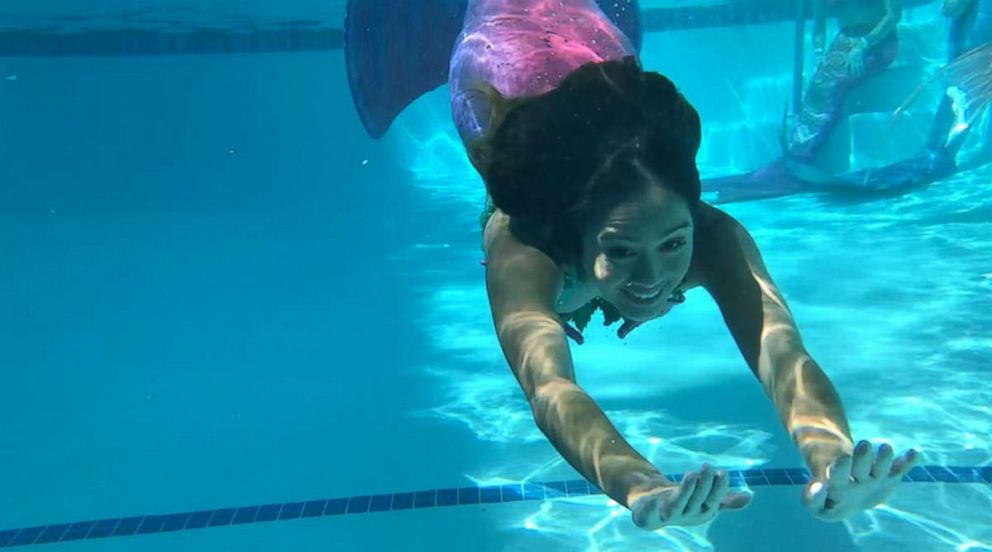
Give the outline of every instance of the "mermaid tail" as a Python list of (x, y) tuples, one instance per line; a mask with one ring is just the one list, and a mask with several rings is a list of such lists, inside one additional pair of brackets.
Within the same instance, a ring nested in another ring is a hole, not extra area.
[(716, 204), (760, 200), (805, 193), (827, 193), (851, 196), (888, 196), (907, 192), (930, 184), (953, 173), (954, 167), (953, 161), (948, 157), (926, 150), (917, 156), (876, 169), (869, 169), (837, 175), (831, 175), (803, 162), (783, 158), (758, 171), (750, 173), (705, 180), (702, 185), (705, 192), (717, 192)]
[(448, 62), (453, 44), (461, 30), (467, 6), (466, 0), (431, 0), (423, 2), (388, 0), (349, 0), (345, 19), (344, 36), (346, 66), (352, 98), (362, 123), (373, 138), (381, 137), (398, 114), (417, 98), (446, 82), (448, 74)]
[[(934, 144), (915, 156), (883, 167), (846, 173), (841, 175), (829, 175), (802, 163), (783, 158), (756, 172), (708, 180), (704, 181), (704, 190), (719, 194), (714, 203), (722, 203), (766, 199), (799, 193), (832, 192), (851, 194), (887, 195), (902, 193), (923, 187), (955, 173), (954, 156), (966, 132), (982, 115), (992, 102), (992, 43), (986, 43), (959, 56), (914, 90), (893, 114), (893, 119), (901, 115), (920, 94), (940, 76), (946, 76), (948, 93), (955, 120), (941, 144)], [(968, 164), (971, 168), (992, 161), (987, 153)]]
[(982, 115), (992, 100), (992, 43), (988, 43), (961, 55), (945, 67), (948, 85), (948, 94), (952, 99), (957, 117), (956, 123), (948, 140), (953, 140), (955, 135), (972, 126)]
[[(923, 187), (955, 173), (955, 157), (970, 127), (979, 120), (992, 101), (992, 42), (962, 53), (916, 89), (893, 113), (893, 119), (901, 115), (922, 91), (941, 76), (946, 77), (947, 96), (938, 111), (937, 119), (927, 147), (915, 156), (880, 168), (864, 170), (841, 175), (833, 179), (832, 187), (874, 193), (900, 193)], [(974, 168), (988, 162), (987, 156), (979, 156), (969, 164), (969, 168)]]
[(763, 168), (752, 172), (710, 179), (706, 179), (702, 182), (703, 192), (717, 192), (717, 197), (712, 203), (717, 204), (770, 199), (810, 191), (808, 184), (785, 158), (780, 158)]
[(951, 99), (956, 121), (948, 137), (948, 143), (979, 119), (992, 100), (992, 43), (986, 43), (959, 56), (938, 71), (928, 80), (916, 88), (904, 102), (893, 112), (893, 119), (901, 115), (924, 90), (940, 77), (946, 77), (947, 85), (947, 94)]
[[(394, 119), (414, 100), (447, 82), (452, 49), (462, 30), (469, 0), (348, 0), (344, 33), (346, 68), (353, 101), (363, 125), (374, 139), (385, 134)], [(596, 0), (601, 9), (638, 49), (642, 41), (638, 0)]]
[(805, 188), (811, 192), (828, 192), (849, 195), (888, 196), (901, 194), (924, 187), (953, 173), (955, 168), (952, 158), (930, 150), (925, 150), (915, 156), (878, 168), (861, 170), (837, 175), (829, 175), (811, 167), (796, 171), (805, 183)]

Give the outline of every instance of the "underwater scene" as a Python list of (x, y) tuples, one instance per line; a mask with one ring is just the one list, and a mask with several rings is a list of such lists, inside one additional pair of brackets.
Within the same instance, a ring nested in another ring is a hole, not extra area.
[(992, 0), (3, 0), (0, 4), (0, 522), (0, 548), (78, 551), (690, 551), (695, 552), (992, 551), (992, 122)]

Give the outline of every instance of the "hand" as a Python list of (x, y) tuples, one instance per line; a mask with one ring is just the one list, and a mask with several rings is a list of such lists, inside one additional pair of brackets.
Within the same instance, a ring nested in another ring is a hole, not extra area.
[(864, 38), (857, 38), (855, 44), (848, 53), (848, 56), (845, 62), (846, 69), (851, 76), (855, 77), (859, 77), (863, 75), (865, 70), (865, 62), (864, 60), (867, 43)]
[(802, 497), (803, 504), (818, 518), (827, 521), (840, 521), (856, 513), (873, 507), (887, 500), (895, 491), (902, 478), (915, 464), (918, 458), (917, 452), (912, 449), (898, 459), (893, 460), (893, 449), (887, 444), (880, 445), (877, 458), (869, 441), (861, 441), (855, 448), (853, 456), (843, 455), (834, 460), (826, 470), (826, 476), (812, 481), (807, 485)]
[(676, 525), (684, 526), (702, 524), (715, 518), (720, 510), (739, 510), (745, 508), (750, 502), (751, 494), (746, 492), (729, 491), (729, 476), (724, 470), (716, 471), (705, 463), (701, 472), (691, 472), (685, 475), (680, 483), (660, 486), (636, 498), (630, 505), (634, 524), (642, 529), (653, 531), (665, 526)]

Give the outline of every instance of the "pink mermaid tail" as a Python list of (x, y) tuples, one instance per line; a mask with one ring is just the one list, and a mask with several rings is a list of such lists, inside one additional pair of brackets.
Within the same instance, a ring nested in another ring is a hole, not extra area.
[(373, 137), (381, 137), (398, 114), (419, 96), (447, 82), (451, 89), (452, 115), (462, 137), (469, 140), (486, 131), (491, 113), (484, 91), (493, 89), (508, 97), (537, 94), (555, 87), (569, 72), (588, 62), (617, 59), (638, 53), (641, 41), (638, 0), (433, 0), (427, 1), (349, 0), (345, 28), (345, 57), (352, 97), (364, 126)]

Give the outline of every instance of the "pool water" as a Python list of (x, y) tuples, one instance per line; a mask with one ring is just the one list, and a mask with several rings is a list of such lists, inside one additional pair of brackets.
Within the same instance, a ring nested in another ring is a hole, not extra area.
[[(368, 139), (353, 111), (340, 50), (211, 54), (0, 56), (0, 428), (0, 544), (63, 550), (391, 550), (564, 551), (652, 550), (785, 551), (992, 551), (992, 165), (957, 174), (928, 188), (893, 197), (796, 196), (721, 206), (749, 227), (799, 323), (805, 344), (840, 391), (855, 438), (920, 449), (922, 466), (888, 504), (834, 525), (817, 521), (801, 508), (799, 476), (800, 458), (708, 296), (698, 289), (666, 318), (643, 326), (622, 342), (595, 320), (573, 352), (578, 379), (634, 446), (667, 473), (684, 473), (708, 462), (731, 469), (756, 492), (751, 507), (701, 527), (645, 532), (633, 527), (627, 511), (585, 486), (541, 435), (496, 343), (484, 288), (478, 218), (485, 196), (450, 123), (446, 88), (429, 93), (404, 113), (382, 141)], [(643, 64), (670, 76), (700, 111), (705, 135), (699, 163), (705, 177), (753, 169), (777, 156), (777, 130), (791, 93), (792, 23), (648, 33)], [(906, 83), (926, 70), (913, 60), (921, 51), (940, 61), (938, 5), (913, 8), (903, 23), (906, 48), (890, 74), (870, 92), (887, 98), (876, 111), (856, 111), (837, 131), (828, 162), (858, 168), (898, 160), (922, 144), (936, 93), (926, 94), (908, 116), (889, 128), (886, 110), (901, 102)], [(65, 3), (64, 10), (13, 5), (14, 24), (77, 14), (88, 8)], [(221, 14), (278, 12), (271, 3), (193, 10), (202, 25)], [(298, 3), (300, 13), (340, 24), (340, 6)], [(108, 2), (99, 20), (122, 26), (117, 7)], [(739, 59), (731, 65), (722, 60), (730, 43)], [(153, 7), (172, 15), (187, 11), (165, 4)], [(980, 148), (981, 128), (966, 148)]]

